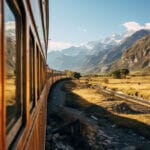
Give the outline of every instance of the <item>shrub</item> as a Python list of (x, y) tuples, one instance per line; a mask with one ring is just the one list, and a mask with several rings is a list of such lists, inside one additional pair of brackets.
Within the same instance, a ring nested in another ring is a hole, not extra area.
[(109, 83), (109, 79), (108, 78), (104, 78), (103, 81), (104, 83), (108, 84)]
[(115, 70), (117, 71), (113, 71), (112, 74), (113, 78), (115, 78), (120, 79), (121, 77), (120, 70)]
[(113, 77), (114, 78), (120, 79), (121, 78), (126, 78), (126, 74), (127, 76), (129, 74), (129, 70), (127, 69), (118, 69), (120, 70), (116, 70), (111, 73), (111, 74)]
[(73, 75), (74, 78), (79, 79), (81, 76), (81, 74), (77, 72), (74, 72)]
[(135, 92), (135, 96), (138, 96), (138, 92)]
[(127, 69), (120, 69), (120, 73), (123, 75), (125, 75), (125, 76), (129, 74), (129, 70)]

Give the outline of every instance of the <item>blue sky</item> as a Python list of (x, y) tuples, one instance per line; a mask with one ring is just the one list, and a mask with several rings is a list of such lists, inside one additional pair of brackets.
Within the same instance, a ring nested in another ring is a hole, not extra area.
[(72, 45), (80, 45), (81, 43), (85, 43), (89, 41), (98, 40), (105, 37), (110, 35), (113, 33), (119, 33), (127, 31), (136, 30), (143, 28), (150, 28), (150, 0), (50, 0), (49, 5), (50, 3), (50, 26), (49, 39), (51, 39), (49, 49), (59, 49), (71, 46)]

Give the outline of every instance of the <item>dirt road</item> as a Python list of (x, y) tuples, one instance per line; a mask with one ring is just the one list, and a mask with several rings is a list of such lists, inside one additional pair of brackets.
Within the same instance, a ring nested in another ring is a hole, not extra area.
[(63, 81), (56, 83), (56, 85), (54, 85), (54, 86), (51, 90), (51, 92), (48, 98), (48, 103), (49, 107), (48, 108), (48, 112), (50, 110), (51, 112), (55, 111), (53, 112), (57, 112), (59, 107), (59, 106), (63, 106), (64, 104), (65, 99), (65, 95), (64, 91), (61, 90), (61, 88), (62, 88), (65, 81)]

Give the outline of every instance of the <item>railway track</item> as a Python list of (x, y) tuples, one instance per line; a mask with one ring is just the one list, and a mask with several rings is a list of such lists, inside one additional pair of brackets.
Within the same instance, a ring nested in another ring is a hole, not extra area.
[(139, 97), (136, 97), (128, 95), (120, 91), (116, 91), (106, 88), (103, 87), (99, 85), (93, 85), (92, 88), (94, 88), (98, 90), (99, 90), (104, 93), (112, 96), (115, 97), (122, 99), (129, 102), (138, 104), (146, 107), (150, 108), (150, 100), (146, 100)]

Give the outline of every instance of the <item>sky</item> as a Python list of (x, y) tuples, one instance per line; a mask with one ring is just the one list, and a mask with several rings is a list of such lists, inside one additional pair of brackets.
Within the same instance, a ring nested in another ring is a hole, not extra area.
[(49, 50), (59, 50), (73, 46), (77, 46), (87, 42), (102, 39), (114, 33), (119, 33), (131, 31), (136, 31), (142, 29), (150, 29), (150, 0), (49, 0), (49, 6), (50, 10), (49, 11), (50, 20), (49, 25)]

